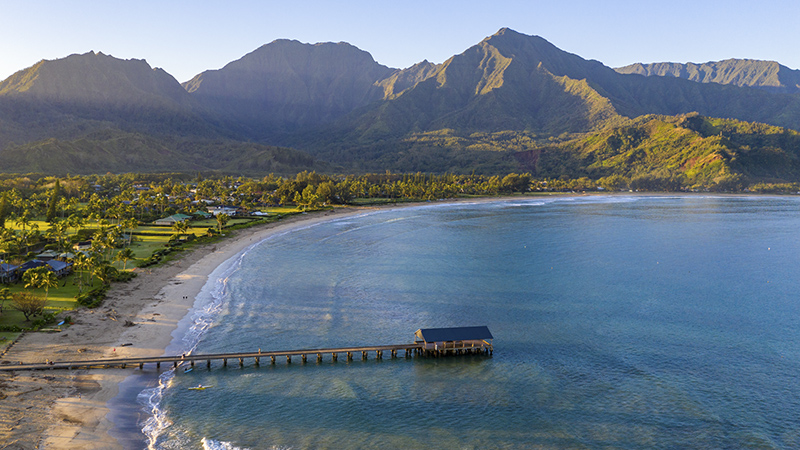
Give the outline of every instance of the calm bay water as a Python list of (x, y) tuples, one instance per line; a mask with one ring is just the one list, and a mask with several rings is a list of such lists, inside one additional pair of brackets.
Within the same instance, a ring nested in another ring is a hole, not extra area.
[[(197, 307), (206, 322), (188, 335), (185, 345), (203, 353), (325, 347), (409, 342), (417, 328), (487, 325), (495, 336), (494, 357), (352, 361), (300, 363), (204, 369), (164, 377), (167, 388), (142, 395), (158, 405), (159, 417), (148, 425), (154, 448), (329, 448), (333, 449), (396, 448), (800, 448), (800, 436), (800, 271), (800, 198), (754, 197), (634, 197), (608, 196), (411, 207), (332, 221), (270, 238), (215, 274), (223, 280), (208, 286)], [(198, 384), (215, 386), (204, 391), (186, 390)]]

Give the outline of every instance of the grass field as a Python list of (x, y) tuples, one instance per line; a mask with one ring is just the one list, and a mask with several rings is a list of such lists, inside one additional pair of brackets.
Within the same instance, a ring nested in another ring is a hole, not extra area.
[[(137, 266), (137, 262), (150, 258), (154, 252), (165, 249), (168, 242), (175, 232), (171, 227), (148, 225), (142, 225), (133, 230), (130, 248), (133, 252), (134, 258), (125, 264), (125, 270), (131, 270)], [(62, 320), (69, 315), (69, 311), (79, 308), (76, 297), (79, 293), (78, 275), (74, 273), (59, 280), (58, 287), (49, 289), (44, 313), (61, 314), (58, 320)], [(271, 215), (257, 219), (247, 218), (231, 218), (225, 226), (226, 229), (246, 227), (251, 223), (274, 222), (287, 215), (296, 214), (300, 212), (296, 207), (275, 207), (261, 209)], [(14, 327), (29, 328), (38, 317), (26, 322), (23, 314), (12, 307), (10, 300), (4, 302), (0, 311), (0, 328)], [(209, 228), (217, 229), (218, 223), (212, 218), (191, 222), (187, 234), (193, 234), (198, 237), (206, 236)], [(19, 336), (19, 332), (0, 331), (0, 353)], [(37, 227), (43, 235), (51, 225), (43, 220), (32, 220), (26, 226), (27, 231)], [(11, 294), (25, 290), (23, 282), (7, 285)], [(16, 222), (10, 220), (5, 223), (7, 228), (15, 230), (23, 230)], [(93, 286), (82, 285), (82, 293), (94, 288), (101, 284), (95, 280)], [(176, 258), (176, 251), (163, 258), (162, 262)], [(100, 228), (92, 222), (83, 228), (92, 230)], [(123, 270), (123, 262), (117, 261), (112, 264), (118, 269)], [(32, 291), (41, 296), (45, 295), (45, 289), (36, 289)], [(75, 236), (76, 229), (68, 229), (68, 236)], [(192, 248), (197, 243), (188, 243), (181, 247)], [(120, 249), (111, 252), (112, 259)], [(215, 236), (212, 240), (221, 239)], [(209, 240), (205, 237), (204, 242)]]
[[(165, 249), (168, 242), (175, 232), (171, 227), (148, 225), (142, 225), (133, 230), (130, 248), (133, 252), (134, 258), (125, 264), (126, 271), (137, 267), (137, 262), (150, 258), (154, 252)], [(59, 280), (58, 288), (49, 288), (45, 313), (61, 313), (79, 308), (76, 297), (79, 293), (78, 275), (74, 273)], [(255, 222), (259, 223), (276, 221), (285, 216), (299, 212), (295, 207), (277, 207), (262, 209), (271, 215), (257, 219), (247, 218), (231, 218), (224, 228), (239, 228)], [(0, 316), (0, 328), (18, 326), (26, 329), (31, 326), (31, 321), (26, 321), (22, 313), (14, 309), (9, 299), (3, 306)], [(217, 228), (217, 222), (214, 218), (191, 222), (187, 234), (193, 234), (198, 237), (206, 236), (209, 228)], [(9, 332), (0, 332), (0, 351), (20, 333)], [(12, 294), (25, 290), (23, 283), (21, 282), (7, 286)], [(49, 224), (41, 220), (34, 220), (29, 223), (38, 225), (41, 233), (49, 228)], [(7, 227), (17, 230), (22, 230), (15, 222), (9, 220)], [(100, 285), (96, 280), (93, 286), (82, 286), (82, 293)], [(123, 270), (123, 262), (117, 261), (112, 264), (118, 269)], [(45, 296), (45, 289), (33, 289), (36, 294)], [(162, 262), (176, 257), (174, 252), (163, 258)], [(84, 228), (89, 230), (99, 228), (93, 224)], [(196, 244), (191, 242), (181, 247), (190, 248)], [(112, 259), (115, 254), (122, 249), (117, 249), (111, 252)], [(68, 235), (74, 235), (76, 230), (70, 229)], [(29, 224), (26, 229), (32, 229)], [(220, 239), (216, 236), (213, 240)], [(64, 314), (58, 317), (64, 318)]]

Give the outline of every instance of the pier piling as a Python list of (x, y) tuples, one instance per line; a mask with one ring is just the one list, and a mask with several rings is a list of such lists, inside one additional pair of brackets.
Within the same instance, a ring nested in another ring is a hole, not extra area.
[(330, 354), (333, 362), (337, 362), (339, 353), (345, 353), (348, 362), (352, 361), (355, 353), (360, 351), (362, 361), (369, 360), (369, 352), (375, 352), (376, 360), (382, 360), (385, 352), (389, 352), (392, 359), (397, 358), (400, 350), (404, 350), (406, 358), (417, 356), (439, 357), (465, 355), (492, 355), (493, 349), (491, 343), (466, 344), (456, 343), (449, 343), (443, 346), (437, 343), (416, 342), (408, 344), (368, 346), (316, 349), (294, 350), (263, 352), (244, 352), (196, 355), (192, 354), (184, 355), (94, 360), (72, 361), (0, 365), (0, 371), (72, 369), (94, 368), (98, 367), (117, 368), (138, 365), (139, 369), (144, 369), (145, 364), (154, 363), (156, 368), (160, 369), (162, 363), (171, 364), (175, 368), (185, 361), (192, 367), (205, 360), (206, 366), (210, 371), (213, 360), (222, 360), (222, 366), (227, 367), (228, 358), (238, 358), (239, 367), (244, 367), (245, 358), (253, 358), (255, 366), (259, 366), (261, 357), (269, 356), (271, 364), (276, 364), (276, 357), (285, 356), (287, 364), (291, 364), (293, 356), (299, 356), (305, 364), (308, 354), (316, 354), (318, 364), (322, 362), (325, 354)]

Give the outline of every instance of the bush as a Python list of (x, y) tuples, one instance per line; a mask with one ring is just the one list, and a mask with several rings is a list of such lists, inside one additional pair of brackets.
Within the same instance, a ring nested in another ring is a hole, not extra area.
[(114, 276), (113, 281), (118, 282), (127, 282), (136, 277), (137, 273), (124, 271), (120, 271)]
[(55, 322), (56, 318), (56, 314), (52, 313), (45, 313), (38, 319), (33, 322), (31, 328), (37, 330), (51, 323)]
[(104, 285), (93, 289), (83, 294), (79, 294), (76, 298), (78, 304), (90, 308), (94, 308), (100, 305), (105, 298), (109, 287)]

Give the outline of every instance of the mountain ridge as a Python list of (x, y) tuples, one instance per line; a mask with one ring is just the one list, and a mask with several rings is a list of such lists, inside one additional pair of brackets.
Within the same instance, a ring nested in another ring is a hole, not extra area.
[(775, 61), (768, 61), (748, 59), (732, 59), (702, 63), (676, 63), (668, 62), (643, 64), (637, 63), (615, 69), (618, 73), (681, 78), (702, 83), (714, 83), (744, 87), (752, 87), (766, 90), (770, 92), (795, 94), (800, 92), (800, 70), (791, 69)]
[(380, 65), (366, 52), (346, 43), (303, 44), (295, 40), (280, 39), (266, 44), (217, 70), (204, 71), (183, 84), (186, 91), (207, 108), (218, 112), (217, 118), (227, 123), (238, 122), (248, 128), (254, 137), (263, 138), (273, 133), (290, 131), (302, 126), (313, 126), (339, 117), (359, 107), (382, 98), (382, 91), (375, 83), (396, 70)]
[[(800, 129), (800, 96), (733, 85), (748, 78), (744, 75), (693, 80), (676, 76), (647, 76), (625, 73), (560, 49), (545, 39), (504, 28), (439, 64), (423, 61), (402, 70), (378, 64), (369, 53), (344, 42), (308, 44), (282, 38), (262, 46), (219, 69), (204, 71), (182, 85), (164, 70), (150, 67), (145, 60), (122, 60), (94, 52), (39, 63), (0, 82), (0, 154), (34, 165), (20, 151), (58, 152), (86, 161), (81, 145), (100, 160), (106, 157), (108, 170), (131, 169), (156, 170), (158, 157), (151, 148), (161, 148), (166, 158), (185, 158), (187, 165), (163, 163), (164, 167), (194, 169), (204, 164), (228, 170), (235, 164), (246, 165), (248, 155), (256, 161), (261, 153), (248, 145), (288, 146), (307, 153), (306, 165), (314, 161), (353, 170), (469, 171), (479, 168), (488, 172), (522, 169), (533, 161), (545, 161), (554, 153), (578, 155), (576, 140), (626, 126), (641, 116), (681, 117), (691, 113)], [(192, 157), (191, 145), (220, 152), (217, 159), (199, 151)], [(601, 172), (574, 164), (574, 171), (602, 176)], [(654, 134), (652, 139), (680, 139), (678, 134)], [(0, 167), (23, 168), (7, 160)], [(147, 156), (125, 158), (125, 151)], [(585, 155), (573, 159), (591, 164)], [(763, 68), (761, 80), (773, 73)], [(769, 173), (742, 169), (742, 173)], [(644, 164), (634, 158), (630, 164)], [(716, 79), (729, 83), (707, 82)]]

